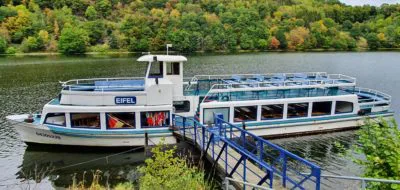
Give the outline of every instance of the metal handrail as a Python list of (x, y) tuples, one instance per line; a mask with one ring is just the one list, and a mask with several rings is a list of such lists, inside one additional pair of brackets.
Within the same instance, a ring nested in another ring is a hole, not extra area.
[(355, 86), (354, 91), (359, 93), (364, 92), (370, 93), (375, 95), (376, 96), (380, 96), (387, 100), (387, 101), (391, 102), (391, 100), (392, 96), (383, 92), (381, 92), (377, 90), (366, 88), (360, 87), (356, 87)]
[[(66, 81), (59, 81), (60, 84), (62, 84), (62, 87), (67, 87), (72, 86), (78, 84), (82, 84), (81, 82), (88, 82), (103, 81), (107, 81), (129, 79), (135, 79), (133, 80), (141, 79), (145, 79), (145, 77), (118, 77), (116, 78), (99, 78), (81, 79), (73, 79)], [(85, 83), (84, 84), (88, 84), (86, 83)], [(70, 84), (71, 83), (73, 84)]]
[(225, 188), (224, 190), (229, 190), (230, 184), (232, 182), (241, 184), (245, 186), (249, 186), (253, 188), (252, 189), (256, 190), (260, 189), (258, 190), (272, 190), (274, 189), (258, 185), (243, 181), (234, 179), (229, 177), (225, 177), (224, 182), (224, 184), (223, 184)]
[(197, 79), (201, 78), (210, 79), (208, 80), (215, 79), (224, 79), (232, 77), (232, 75), (243, 76), (253, 76), (257, 75), (266, 76), (272, 77), (277, 74), (283, 74), (288, 77), (292, 77), (296, 74), (306, 74), (309, 76), (325, 76), (329, 75), (325, 72), (305, 72), (303, 73), (266, 73), (262, 74), (258, 73), (248, 74), (233, 74), (215, 75), (196, 75), (192, 78), (197, 78)]

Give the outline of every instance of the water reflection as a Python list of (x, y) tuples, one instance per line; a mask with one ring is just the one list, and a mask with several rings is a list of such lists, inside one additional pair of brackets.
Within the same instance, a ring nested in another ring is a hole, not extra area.
[[(270, 140), (274, 143), (297, 155), (315, 163), (320, 166), (322, 170), (322, 174), (329, 175), (336, 175), (359, 176), (362, 172), (362, 167), (352, 162), (352, 158), (360, 155), (356, 155), (352, 150), (353, 146), (356, 142), (356, 131), (348, 131), (314, 135)], [(332, 179), (326, 179), (322, 178), (322, 188), (333, 189), (359, 189), (358, 183), (353, 181), (338, 180)]]
[(143, 149), (118, 155), (114, 155), (120, 153), (113, 149), (113, 151), (108, 151), (99, 149), (79, 148), (59, 148), (55, 149), (51, 147), (28, 146), (23, 156), (23, 160), (16, 178), (22, 181), (30, 180), (40, 184), (44, 180), (49, 180), (54, 187), (62, 187), (66, 188), (71, 185), (74, 175), (79, 182), (85, 179), (86, 183), (90, 183), (94, 172), (98, 170), (102, 171), (101, 176), (100, 184), (113, 186), (120, 182), (131, 181), (136, 182), (138, 177), (137, 167), (143, 163), (146, 157)]

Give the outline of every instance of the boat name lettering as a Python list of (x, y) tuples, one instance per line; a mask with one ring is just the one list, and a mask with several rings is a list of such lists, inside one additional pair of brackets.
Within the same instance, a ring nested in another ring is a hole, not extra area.
[(115, 104), (136, 104), (136, 98), (135, 96), (132, 96), (128, 97), (115, 97)]
[(57, 135), (52, 135), (44, 133), (36, 132), (36, 135), (39, 136), (50, 138), (59, 139), (61, 139), (61, 137)]

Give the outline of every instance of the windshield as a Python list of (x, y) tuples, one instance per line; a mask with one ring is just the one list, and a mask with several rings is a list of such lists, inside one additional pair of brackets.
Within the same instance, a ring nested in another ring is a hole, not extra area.
[(162, 78), (163, 72), (162, 62), (161, 62), (155, 61), (157, 62), (152, 62), (150, 66), (149, 78)]

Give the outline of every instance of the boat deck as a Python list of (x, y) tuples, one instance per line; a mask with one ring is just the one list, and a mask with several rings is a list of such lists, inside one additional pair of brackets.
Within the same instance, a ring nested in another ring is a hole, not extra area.
[(262, 90), (292, 89), (311, 88), (349, 87), (356, 85), (356, 79), (345, 75), (337, 74), (330, 74), (319, 72), (315, 73), (279, 73), (258, 75), (260, 74), (253, 75), (249, 74), (237, 75), (197, 75), (192, 78), (186, 84), (185, 93), (189, 95), (202, 95), (202, 93), (215, 92), (243, 91)]

